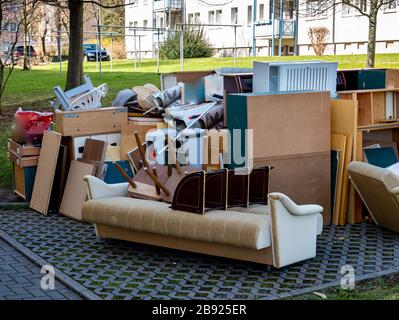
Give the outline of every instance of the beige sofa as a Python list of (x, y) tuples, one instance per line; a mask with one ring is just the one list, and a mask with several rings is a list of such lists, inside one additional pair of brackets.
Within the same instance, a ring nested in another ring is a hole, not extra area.
[(169, 204), (160, 202), (127, 198), (127, 184), (108, 185), (96, 178), (91, 176), (84, 177), (88, 187), (89, 200), (82, 207), (83, 220), (94, 224), (97, 235), (103, 238), (117, 239), (199, 253), (271, 265), (278, 268), (307, 259), (315, 257), (317, 236), (322, 232), (323, 224), (322, 212), (323, 208), (317, 205), (306, 205), (298, 206), (283, 194), (275, 193), (269, 195), (270, 206), (256, 206), (248, 208), (233, 208), (226, 211), (211, 211), (203, 215), (195, 214), (171, 209)]
[(376, 224), (396, 232), (399, 232), (399, 177), (394, 174), (389, 170), (371, 165), (363, 162), (358, 162), (354, 161), (349, 164), (348, 169), (351, 181), (354, 185)]

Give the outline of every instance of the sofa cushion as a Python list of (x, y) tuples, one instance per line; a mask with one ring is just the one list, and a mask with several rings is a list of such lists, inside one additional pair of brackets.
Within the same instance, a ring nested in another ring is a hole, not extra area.
[(82, 207), (83, 221), (123, 228), (135, 231), (151, 233), (187, 239), (211, 242), (245, 248), (256, 249), (263, 249), (271, 246), (271, 237), (269, 223), (269, 217), (265, 215), (230, 211), (211, 211), (203, 215), (181, 211), (173, 210), (166, 203), (122, 197), (88, 200)]

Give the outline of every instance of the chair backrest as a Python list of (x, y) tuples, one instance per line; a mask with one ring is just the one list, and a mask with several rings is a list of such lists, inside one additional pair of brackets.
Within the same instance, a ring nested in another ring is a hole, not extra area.
[(86, 95), (94, 96), (88, 100), (90, 100), (95, 104), (90, 107), (97, 107), (97, 108), (101, 107), (100, 99), (95, 96), (96, 92), (97, 91), (92, 82), (89, 75), (85, 75), (84, 78), (85, 83), (77, 87), (70, 90), (64, 92), (60, 86), (56, 86), (53, 91), (56, 96), (56, 101), (53, 102), (53, 108), (58, 109), (61, 105), (63, 110), (67, 111), (73, 109), (74, 105), (78, 102), (79, 98)]
[(399, 178), (389, 171), (389, 170), (370, 165), (366, 163), (353, 161), (348, 167), (350, 178), (370, 213), (374, 221), (379, 225), (396, 232), (399, 232), (399, 197), (391, 190), (399, 186)]

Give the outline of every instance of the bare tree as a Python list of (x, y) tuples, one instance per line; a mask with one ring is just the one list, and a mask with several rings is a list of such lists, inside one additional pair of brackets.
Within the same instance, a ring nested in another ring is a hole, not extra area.
[(306, 5), (306, 9), (301, 9), (307, 16), (314, 15), (325, 14), (333, 10), (337, 11), (351, 9), (355, 10), (355, 12), (368, 19), (368, 36), (367, 57), (366, 66), (372, 68), (375, 64), (376, 36), (377, 26), (377, 21), (378, 13), (383, 9), (392, 5), (394, 5), (396, 0), (305, 0), (301, 3)]
[(15, 47), (19, 39), (21, 22), (20, 18), (18, 15), (18, 5), (17, 1), (13, 0), (0, 0), (0, 40), (2, 40), (6, 37), (8, 41), (8, 49), (4, 52), (1, 53), (0, 64), (0, 115), (2, 112), (2, 99), (4, 91), (7, 85), (15, 66), (14, 56), (13, 56)]
[(38, 0), (21, 0), (22, 4), (22, 27), (23, 29), (24, 41), (23, 70), (29, 70), (31, 67), (30, 41), (29, 40), (31, 36), (30, 35), (32, 32), (35, 25), (36, 27), (42, 17), (41, 15), (40, 6), (41, 2)]
[(329, 36), (329, 32), (328, 28), (324, 27), (311, 27), (313, 28), (309, 28), (308, 33), (312, 46), (316, 55), (321, 57), (324, 53), (327, 46)]

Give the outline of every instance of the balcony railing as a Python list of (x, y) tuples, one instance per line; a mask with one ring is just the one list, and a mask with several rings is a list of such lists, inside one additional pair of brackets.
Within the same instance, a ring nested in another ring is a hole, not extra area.
[(181, 0), (155, 0), (154, 3), (154, 10), (156, 11), (160, 11), (169, 10), (178, 11), (182, 10), (183, 1)]
[[(258, 25), (259, 27), (257, 31), (257, 36), (273, 37), (273, 27), (272, 20), (266, 20), (264, 21), (259, 21)], [(286, 37), (290, 37), (294, 36), (295, 30), (295, 20), (283, 20), (281, 25), (282, 29), (281, 35)], [(275, 18), (274, 23), (274, 36), (277, 37), (280, 35), (280, 20)]]

